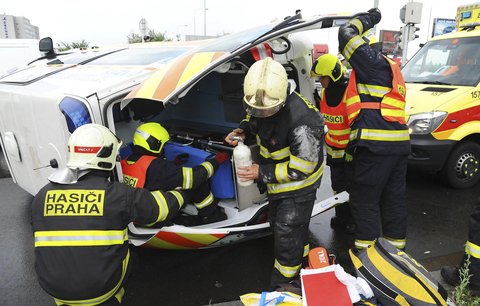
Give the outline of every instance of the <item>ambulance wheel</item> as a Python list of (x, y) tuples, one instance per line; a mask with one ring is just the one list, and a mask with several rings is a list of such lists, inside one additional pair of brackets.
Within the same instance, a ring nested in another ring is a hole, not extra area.
[(467, 141), (461, 143), (452, 151), (445, 164), (441, 174), (443, 179), (453, 188), (462, 189), (474, 186), (480, 179), (480, 145), (474, 142)]

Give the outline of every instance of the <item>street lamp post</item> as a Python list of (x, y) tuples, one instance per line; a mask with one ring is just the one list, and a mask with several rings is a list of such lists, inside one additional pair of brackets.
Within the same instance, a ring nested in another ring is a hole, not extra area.
[(196, 9), (194, 12), (194, 36), (196, 36), (196, 15), (198, 11), (203, 10), (204, 9), (198, 8), (200, 9)]
[(181, 28), (184, 27), (185, 27), (185, 28), (189, 26), (186, 24), (181, 25), (177, 26), (177, 33), (178, 41), (181, 41), (182, 32)]
[(206, 13), (207, 9), (206, 6), (206, 0), (204, 0), (204, 37), (206, 37)]
[(206, 11), (209, 9), (205, 7), (205, 1), (207, 0), (204, 0), (204, 8), (201, 8), (195, 9), (194, 14), (194, 36), (196, 36), (196, 16), (198, 11), (204, 11), (204, 36), (206, 36)]

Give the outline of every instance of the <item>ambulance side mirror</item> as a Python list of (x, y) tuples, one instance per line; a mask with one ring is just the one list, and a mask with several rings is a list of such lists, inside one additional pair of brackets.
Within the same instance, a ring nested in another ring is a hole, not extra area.
[(55, 57), (55, 53), (53, 44), (53, 40), (49, 37), (44, 37), (46, 38), (42, 38), (39, 42), (39, 51), (45, 53), (45, 56), (48, 58), (53, 58)]

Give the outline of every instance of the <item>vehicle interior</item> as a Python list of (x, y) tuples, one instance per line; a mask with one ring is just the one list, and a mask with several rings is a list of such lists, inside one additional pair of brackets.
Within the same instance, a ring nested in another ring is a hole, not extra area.
[[(171, 140), (178, 144), (197, 148), (213, 154), (217, 151), (228, 151), (232, 154), (233, 148), (224, 143), (225, 136), (239, 125), (240, 121), (245, 118), (246, 114), (243, 105), (243, 80), (250, 66), (256, 61), (252, 49), (232, 58), (209, 72), (195, 84), (184, 91), (179, 95), (176, 103), (164, 103), (157, 101), (134, 101), (120, 110), (120, 100), (115, 101), (112, 108), (115, 132), (125, 144), (121, 151), (121, 157), (125, 158), (131, 153), (131, 142), (135, 128), (143, 122), (158, 122), (169, 131)], [(273, 58), (283, 64), (287, 72), (290, 85), (290, 91), (313, 92), (313, 82), (310, 77), (313, 44), (306, 38), (298, 35), (289, 36), (268, 41), (273, 54)], [(223, 194), (220, 198), (237, 200), (237, 207), (243, 208), (247, 207), (256, 201), (264, 199), (266, 195), (260, 195), (255, 185), (242, 195), (236, 186), (233, 167), (230, 166), (221, 179), (222, 183), (228, 181), (232, 182), (234, 193)], [(252, 151), (252, 156), (254, 160), (258, 158), (258, 146), (253, 143), (247, 143)], [(172, 158), (168, 153), (169, 148), (165, 147), (167, 159)]]

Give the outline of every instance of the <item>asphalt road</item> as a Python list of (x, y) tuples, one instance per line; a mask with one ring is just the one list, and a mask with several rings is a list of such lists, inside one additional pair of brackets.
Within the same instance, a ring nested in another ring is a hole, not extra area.
[[(273, 259), (272, 249), (273, 245), (271, 236), (235, 245), (214, 249), (190, 251), (165, 251), (139, 248), (134, 251), (137, 258), (136, 268), (130, 280), (125, 299), (125, 305), (198, 306), (237, 300), (242, 294), (267, 290)], [(444, 264), (456, 264), (460, 258), (467, 235), (468, 225), (468, 217), (479, 195), (479, 185), (467, 190), (454, 190), (444, 186), (432, 177), (426, 177), (409, 172), (407, 183), (407, 197), (409, 212), (409, 220), (407, 252), (431, 270), (437, 270)], [(2, 178), (0, 182), (0, 305), (54, 305), (52, 301), (39, 287), (33, 267), (33, 239), (29, 220), (30, 216), (29, 207), (32, 197), (17, 187), (10, 178)], [(312, 219), (311, 226), (311, 246), (321, 245), (337, 255), (339, 264), (349, 266), (345, 254), (352, 241), (352, 237), (336, 233), (330, 229), (329, 224), (333, 211), (329, 211)], [(329, 185), (329, 173), (327, 167), (318, 195), (320, 200), (332, 194)]]

